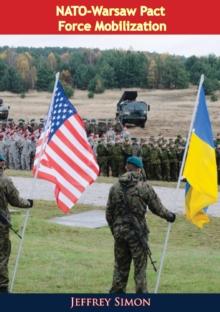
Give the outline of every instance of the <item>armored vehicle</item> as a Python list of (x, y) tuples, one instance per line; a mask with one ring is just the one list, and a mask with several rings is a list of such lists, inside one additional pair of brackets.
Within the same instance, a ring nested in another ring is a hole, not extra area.
[(150, 109), (150, 106), (146, 103), (144, 101), (136, 100), (137, 96), (137, 91), (125, 91), (122, 96), (117, 105), (116, 119), (120, 121), (122, 125), (129, 124), (133, 124), (140, 127), (144, 128), (147, 120), (147, 113)]

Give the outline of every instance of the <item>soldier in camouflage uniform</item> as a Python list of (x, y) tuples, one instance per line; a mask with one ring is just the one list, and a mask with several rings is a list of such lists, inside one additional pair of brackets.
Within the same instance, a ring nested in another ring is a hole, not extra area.
[(33, 142), (30, 136), (23, 141), (23, 147), (21, 153), (21, 169), (24, 170), (31, 170), (31, 161), (32, 153), (36, 151), (35, 150)]
[(130, 143), (130, 141), (128, 137), (126, 137), (123, 144), (124, 160), (124, 166), (126, 165), (127, 159), (128, 157), (132, 156), (132, 151), (133, 153), (132, 147)]
[(175, 145), (173, 141), (171, 139), (168, 147), (168, 151), (170, 166), (170, 175), (171, 181), (177, 181), (178, 179), (179, 172), (178, 171), (179, 168), (178, 167), (177, 150)]
[(181, 145), (182, 141), (182, 136), (181, 135), (177, 135), (174, 142), (177, 146)]
[(107, 139), (107, 154), (108, 152), (107, 157), (107, 176), (110, 176), (110, 172), (112, 175), (112, 153), (114, 142), (113, 140)]
[(150, 155), (151, 151), (149, 145), (147, 143), (146, 139), (142, 139), (141, 142), (141, 155), (140, 155), (142, 159), (144, 168), (146, 174), (146, 178), (149, 179), (150, 177)]
[(100, 172), (102, 176), (108, 176), (108, 166), (107, 168), (108, 162), (108, 150), (105, 142), (105, 138), (103, 136), (101, 139), (100, 137), (96, 150), (97, 156), (97, 160), (100, 168)]
[(168, 149), (165, 143), (164, 142), (161, 146), (160, 156), (161, 164), (161, 170), (162, 180), (165, 181), (170, 181), (170, 165), (169, 158)]
[(112, 147), (112, 175), (113, 177), (117, 177), (125, 172), (124, 165), (124, 154), (122, 145), (121, 141), (119, 137), (116, 137), (115, 143)]
[[(15, 169), (14, 158), (14, 153), (15, 149), (17, 151), (15, 145), (14, 135), (10, 135), (10, 137), (8, 138), (6, 147), (8, 155), (8, 167), (11, 169)], [(15, 153), (17, 154), (19, 153)]]
[(88, 123), (88, 125), (87, 130), (88, 128), (87, 132), (88, 130), (88, 135), (90, 135), (92, 133), (96, 133), (96, 120), (90, 120)]
[(132, 138), (132, 155), (134, 156), (138, 156), (139, 158), (141, 151), (140, 146), (137, 140), (137, 138)]
[(147, 293), (146, 271), (147, 263), (147, 243), (149, 231), (146, 223), (145, 214), (148, 207), (153, 213), (170, 222), (175, 222), (175, 214), (167, 210), (163, 205), (151, 186), (147, 182), (142, 180), (141, 171), (143, 167), (142, 161), (137, 157), (133, 156), (128, 158), (126, 168), (127, 172), (119, 178), (119, 182), (113, 185), (110, 191), (106, 211), (106, 219), (114, 238), (114, 246), (115, 262), (112, 286), (109, 293), (125, 293), (130, 269), (131, 262), (133, 259), (134, 267), (134, 278), (136, 286), (136, 293)]
[(160, 151), (159, 146), (158, 148), (154, 142), (151, 142), (150, 145), (151, 152), (150, 155), (150, 179), (153, 180), (160, 180), (162, 179), (161, 172), (161, 166)]
[[(0, 155), (0, 215), (9, 220), (10, 220), (10, 214), (8, 208), (8, 204), (16, 207), (25, 208), (31, 208), (33, 205), (33, 200), (27, 199), (27, 200), (20, 197), (18, 192), (13, 183), (10, 179), (3, 174), (5, 166), (5, 162), (3, 157), (4, 156)], [(8, 292), (9, 277), (8, 274), (8, 263), (10, 255), (11, 249), (11, 243), (9, 237), (9, 226), (5, 223), (1, 216), (0, 221), (0, 293)]]
[(178, 145), (177, 148), (177, 157), (178, 167), (178, 171), (179, 173), (181, 168), (184, 152), (184, 148), (185, 150), (184, 146), (180, 145)]

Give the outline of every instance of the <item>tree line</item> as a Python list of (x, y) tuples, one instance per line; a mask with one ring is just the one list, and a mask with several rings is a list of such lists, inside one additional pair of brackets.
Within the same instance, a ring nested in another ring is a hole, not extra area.
[(74, 89), (88, 90), (89, 94), (98, 93), (102, 93), (105, 89), (120, 88), (129, 88), (178, 89), (187, 88), (191, 85), (198, 85), (199, 79), (202, 72), (205, 76), (205, 87), (206, 93), (214, 96), (214, 92), (220, 89), (220, 58), (214, 55), (210, 55), (203, 57), (192, 56), (187, 58), (182, 56), (144, 52), (117, 50), (119, 49), (106, 50), (79, 48), (32, 48), (20, 47), (16, 48), (0, 47), (0, 91), (9, 91), (17, 93), (24, 93), (32, 89), (42, 91), (52, 91), (56, 72), (60, 71), (60, 78), (69, 96), (73, 95)]

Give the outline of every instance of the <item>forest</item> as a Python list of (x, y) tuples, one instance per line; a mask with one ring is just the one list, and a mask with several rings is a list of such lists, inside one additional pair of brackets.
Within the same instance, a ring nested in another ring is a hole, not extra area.
[(74, 95), (74, 89), (88, 90), (88, 96), (94, 96), (95, 93), (103, 93), (105, 89), (122, 88), (172, 89), (181, 89), (190, 87), (192, 85), (198, 85), (200, 76), (203, 72), (205, 76), (205, 91), (215, 99), (215, 91), (220, 89), (220, 58), (213, 54), (201, 57), (193, 56), (187, 57), (175, 55), (133, 51), (134, 50), (123, 50), (117, 49), (105, 50), (82, 48), (60, 48), (56, 47), (38, 48), (29, 48), (25, 47), (11, 48), (6, 46), (0, 48), (0, 91), (8, 91), (25, 95), (28, 90), (48, 91), (52, 91), (56, 72), (60, 71), (60, 78), (64, 86), (68, 96)]

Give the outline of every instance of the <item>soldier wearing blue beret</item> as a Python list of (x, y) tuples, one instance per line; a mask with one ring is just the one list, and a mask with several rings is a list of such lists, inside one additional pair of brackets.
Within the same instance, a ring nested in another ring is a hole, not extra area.
[(152, 187), (147, 182), (143, 180), (142, 173), (143, 164), (141, 158), (134, 156), (130, 156), (127, 160), (126, 168), (127, 172), (120, 177), (118, 182), (111, 187), (106, 208), (106, 218), (114, 239), (114, 249), (115, 261), (112, 285), (109, 293), (125, 293), (132, 259), (134, 266), (134, 271), (135, 289), (136, 293), (147, 293), (147, 283), (146, 276), (147, 260), (149, 255), (148, 236), (149, 232), (146, 221), (145, 215), (148, 207), (153, 213), (170, 222), (175, 222), (175, 214), (165, 208)]

